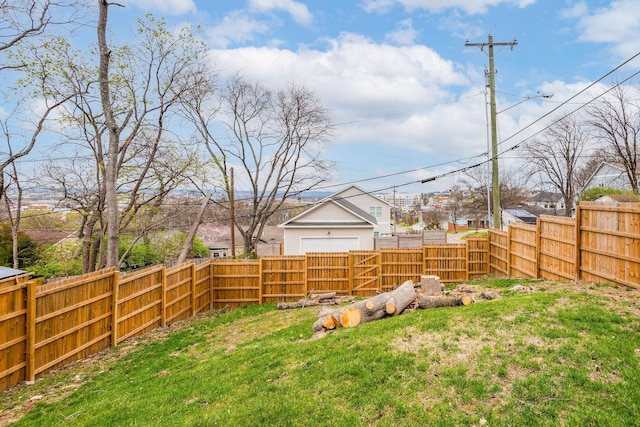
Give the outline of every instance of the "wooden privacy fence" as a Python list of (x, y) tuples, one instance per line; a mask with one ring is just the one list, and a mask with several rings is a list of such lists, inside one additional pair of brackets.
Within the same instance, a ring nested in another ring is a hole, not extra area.
[[(265, 303), (299, 299), (314, 291), (333, 291), (343, 295), (369, 296), (387, 290), (409, 279), (419, 281), (422, 274), (438, 274), (446, 281), (459, 281), (468, 279), (469, 273), (466, 269), (466, 245), (435, 245), (417, 249), (384, 249), (380, 251), (355, 251), (347, 253), (314, 253), (303, 256), (269, 256), (256, 260), (212, 260), (196, 265), (190, 262), (168, 268), (161, 265), (126, 274), (109, 269), (40, 286), (27, 275), (0, 282), (0, 391), (25, 380), (31, 380), (49, 371), (86, 357), (157, 328), (164, 327), (204, 311), (257, 303)], [(488, 257), (488, 246), (478, 242), (474, 257)], [(477, 255), (483, 249), (486, 255)]]
[(157, 266), (126, 274), (110, 269), (41, 286), (24, 275), (0, 282), (0, 391), (134, 337), (208, 310), (252, 304), (301, 299), (311, 291), (333, 291), (342, 295), (368, 296), (389, 290), (407, 280), (419, 281), (421, 275), (437, 275), (446, 283), (470, 280), (489, 274), (556, 280), (587, 280), (640, 288), (640, 204), (620, 204), (610, 208), (588, 203), (578, 206), (575, 219), (542, 216), (535, 225), (510, 225), (508, 231), (491, 230), (487, 238), (471, 238), (464, 244), (434, 244), (412, 249), (390, 248), (377, 251), (354, 251), (346, 253), (310, 253), (303, 256), (267, 256), (257, 260), (211, 260), (196, 265), (191, 262), (171, 267)]
[(583, 202), (577, 207), (575, 218), (565, 218), (542, 215), (535, 225), (511, 224), (507, 232), (492, 230), (489, 234), (489, 273), (515, 277), (554, 280), (581, 280), (589, 282), (627, 286), (640, 289), (640, 203), (620, 203), (613, 205)]

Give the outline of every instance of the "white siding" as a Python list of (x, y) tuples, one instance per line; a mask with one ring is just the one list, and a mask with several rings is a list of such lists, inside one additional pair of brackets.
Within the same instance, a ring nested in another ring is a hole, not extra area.
[(362, 219), (350, 213), (341, 207), (332, 202), (327, 202), (305, 215), (300, 218), (300, 222), (356, 222), (363, 222)]
[(301, 242), (302, 238), (327, 238), (327, 251), (331, 250), (330, 238), (357, 238), (359, 242), (359, 249), (364, 250), (373, 250), (374, 242), (372, 228), (355, 229), (351, 228), (306, 228), (302, 229), (292, 228), (285, 228), (284, 233), (284, 255), (301, 255)]
[(370, 207), (382, 206), (382, 215), (380, 218), (376, 218), (377, 222), (377, 226), (374, 228), (374, 232), (376, 232), (380, 235), (390, 234), (392, 229), (390, 216), (391, 214), (391, 210), (389, 204), (375, 196), (365, 192), (357, 187), (353, 186), (335, 194), (334, 197), (342, 197), (351, 203), (357, 206), (365, 212), (370, 214)]

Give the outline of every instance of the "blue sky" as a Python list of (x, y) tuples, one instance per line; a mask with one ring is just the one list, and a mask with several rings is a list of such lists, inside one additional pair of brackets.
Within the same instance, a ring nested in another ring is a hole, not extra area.
[[(111, 8), (110, 22), (114, 28), (134, 24), (136, 18), (147, 12), (164, 17), (171, 25), (200, 24), (222, 77), (238, 72), (275, 89), (294, 82), (312, 89), (331, 113), (336, 129), (332, 143), (326, 148), (325, 157), (336, 163), (329, 192), (353, 182), (372, 192), (398, 186), (398, 192), (424, 192), (447, 189), (462, 175), (439, 176), (485, 159), (487, 147), (484, 68), (488, 66), (487, 54), (476, 47), (465, 47), (465, 42), (482, 43), (492, 34), (495, 42), (519, 42), (513, 49), (496, 47), (497, 110), (510, 109), (498, 115), (499, 140), (509, 139), (500, 146), (510, 148), (543, 126), (544, 120), (527, 127), (640, 50), (640, 3), (636, 0), (603, 1), (541, 0), (125, 0), (121, 0), (125, 8)], [(604, 85), (627, 77), (640, 67), (637, 59), (604, 81)], [(513, 151), (501, 160), (503, 169), (519, 169), (523, 160)], [(439, 179), (425, 184), (415, 184), (418, 180), (438, 175)], [(553, 94), (553, 98), (540, 98), (539, 94)], [(589, 93), (598, 94), (598, 85)]]

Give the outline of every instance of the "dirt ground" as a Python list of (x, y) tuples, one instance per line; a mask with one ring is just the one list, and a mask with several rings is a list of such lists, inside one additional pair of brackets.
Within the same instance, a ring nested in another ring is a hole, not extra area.
[[(96, 376), (114, 364), (124, 356), (135, 349), (141, 344), (163, 339), (171, 332), (178, 329), (188, 327), (194, 322), (198, 322), (211, 315), (206, 313), (175, 324), (169, 327), (155, 330), (143, 336), (127, 340), (116, 347), (109, 349), (56, 371), (46, 374), (44, 379), (39, 379), (34, 383), (22, 383), (8, 390), (2, 392), (2, 398), (0, 402), (0, 426), (5, 426), (17, 421), (21, 418), (39, 401), (48, 402), (54, 402), (62, 399), (71, 394), (83, 384), (90, 381)], [(624, 306), (640, 318), (640, 289), (591, 284), (582, 282), (552, 282), (538, 281), (526, 283), (532, 287), (532, 292), (560, 292), (568, 294), (585, 293), (596, 296), (608, 298), (613, 308)]]

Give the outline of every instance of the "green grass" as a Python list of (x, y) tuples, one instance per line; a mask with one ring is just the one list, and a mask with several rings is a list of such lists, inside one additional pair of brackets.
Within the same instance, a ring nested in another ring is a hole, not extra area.
[[(51, 374), (35, 384), (3, 393), (2, 411), (27, 412), (15, 425), (110, 426), (146, 425), (217, 426), (338, 426), (345, 425), (368, 426), (476, 426), (637, 425), (640, 414), (640, 322), (637, 291), (604, 287), (490, 278), (469, 284), (500, 292), (503, 298), (462, 307), (421, 310), (329, 333), (325, 338), (313, 339), (311, 326), (319, 314), (317, 308), (277, 311), (274, 305), (257, 306), (198, 316), (165, 332), (163, 337), (122, 344), (94, 361)], [(536, 292), (526, 293), (508, 290), (518, 283), (535, 286)], [(77, 382), (81, 376), (81, 386), (64, 391), (67, 384)], [(44, 398), (33, 400), (31, 395), (43, 393)]]

